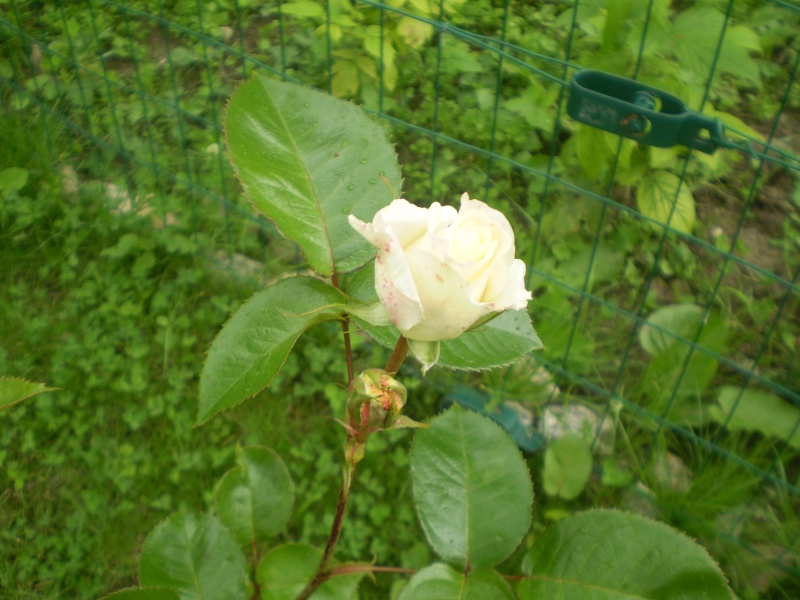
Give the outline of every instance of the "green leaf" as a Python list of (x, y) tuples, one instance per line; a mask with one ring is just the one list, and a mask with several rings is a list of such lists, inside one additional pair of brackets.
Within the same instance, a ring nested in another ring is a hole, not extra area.
[(333, 70), (332, 90), (334, 95), (341, 97), (355, 95), (358, 91), (360, 83), (358, 69), (357, 65), (354, 61), (341, 59), (334, 62), (332, 70)]
[[(701, 397), (717, 371), (718, 365), (717, 359), (706, 351), (719, 354), (725, 351), (727, 338), (727, 323), (724, 317), (711, 313), (705, 323), (699, 318), (692, 327), (692, 310), (688, 308), (679, 320), (680, 311), (674, 313), (675, 318), (671, 321), (664, 318), (665, 328), (684, 328), (686, 340), (696, 339), (698, 327), (703, 327), (697, 342), (698, 348), (694, 348), (688, 343), (663, 334), (657, 336), (645, 343), (658, 350), (649, 363), (643, 377), (642, 386), (644, 394), (658, 401), (647, 408), (660, 414), (672, 400), (690, 399), (693, 404)], [(677, 420), (690, 418), (692, 422), (697, 423), (697, 411), (682, 411), (678, 404), (672, 404), (676, 414), (670, 413), (669, 419)]]
[(609, 487), (626, 487), (633, 481), (633, 477), (631, 473), (620, 466), (619, 462), (613, 458), (608, 458), (603, 461), (602, 470), (602, 484)]
[(742, 392), (739, 387), (725, 386), (719, 389), (718, 400), (719, 406), (711, 407), (711, 418), (722, 425), (726, 423), (729, 429), (735, 431), (756, 431), (764, 435), (780, 439), (800, 451), (800, 430), (796, 430), (800, 417), (800, 409), (772, 393), (754, 389), (746, 389)]
[[(307, 545), (297, 544), (286, 544), (273, 549), (259, 562), (256, 578), (261, 590), (261, 599), (266, 600), (294, 600), (316, 573), (322, 554), (320, 550)], [(323, 584), (311, 595), (311, 600), (349, 600), (355, 594), (358, 584), (365, 572), (361, 572), (351, 575), (334, 577)]]
[(515, 596), (506, 582), (495, 572), (491, 570), (472, 571), (467, 575), (458, 572), (448, 565), (437, 563), (429, 566), (417, 572), (411, 579), (400, 595), (398, 600), (466, 600), (470, 599), (491, 600), (515, 600)]
[(355, 269), (374, 257), (374, 248), (351, 228), (347, 219), (351, 213), (368, 223), (378, 210), (391, 202), (401, 190), (401, 178), (396, 156), (383, 127), (373, 121), (357, 106), (302, 86), (271, 80), (258, 74), (240, 86), (229, 102), (225, 125), (230, 158), (248, 196), (256, 208), (274, 221), (283, 234), (300, 245), (312, 269), (325, 276)]
[(629, 30), (628, 21), (632, 7), (632, 0), (609, 0), (607, 7), (607, 15), (605, 25), (603, 29), (601, 48), (607, 52), (618, 52), (624, 44), (625, 39)]
[[(690, 340), (702, 323), (706, 310), (696, 304), (682, 304), (668, 305), (657, 309), (648, 316), (647, 323), (639, 330), (639, 340), (644, 350), (652, 356), (663, 352), (678, 341), (674, 336), (680, 336)], [(654, 325), (660, 329), (657, 329), (648, 325)]]
[(219, 518), (242, 546), (249, 546), (253, 543), (264, 542), (284, 529), (291, 516), (294, 499), (294, 487), (288, 471), (282, 459), (271, 449), (260, 446), (252, 446), (239, 450), (237, 460), (240, 466), (228, 471), (220, 481), (215, 493), (215, 501)]
[(473, 412), (464, 411), (456, 406), (431, 420), (429, 428), (416, 433), (410, 456), (414, 498), (422, 527), (431, 546), (443, 559), (463, 568), (469, 565), (471, 569), (491, 568), (506, 558), (522, 540), (530, 524), (533, 490), (527, 467), (516, 444), (496, 423)]
[(102, 598), (101, 600), (180, 600), (179, 596), (174, 591), (155, 588), (131, 588), (116, 592)]
[(167, 588), (176, 592), (182, 600), (246, 600), (245, 560), (236, 541), (222, 524), (212, 516), (181, 512), (173, 515), (156, 527), (145, 541), (140, 558), (139, 577), (141, 585)]
[(711, 71), (714, 61), (716, 61), (716, 69), (746, 80), (756, 87), (760, 87), (760, 73), (758, 61), (753, 58), (750, 53), (761, 53), (759, 37), (755, 32), (741, 25), (729, 26), (725, 28), (722, 46), (717, 58), (717, 47), (725, 25), (725, 16), (719, 11), (711, 7), (696, 6), (680, 12), (673, 22), (672, 45), (675, 55), (679, 59), (681, 68), (689, 70), (705, 81)]
[(335, 289), (322, 281), (309, 277), (291, 277), (280, 281), (265, 290), (257, 292), (234, 314), (214, 340), (202, 370), (199, 389), (199, 413), (196, 424), (204, 422), (216, 413), (231, 407), (256, 394), (268, 386), (281, 367), (298, 337), (308, 328), (319, 323), (340, 318), (343, 295)]
[(432, 36), (434, 32), (434, 28), (427, 23), (411, 17), (404, 16), (398, 22), (396, 26), (396, 32), (406, 43), (410, 48), (417, 49), (424, 45)]
[[(533, 327), (530, 317), (525, 310), (513, 311), (509, 310), (504, 312), (484, 325), (474, 330), (466, 332), (456, 339), (441, 341), (440, 346), (440, 354), (436, 365), (454, 369), (471, 370), (483, 370), (506, 366), (520, 359), (532, 351), (543, 348), (542, 343)], [(400, 333), (393, 327), (379, 327), (360, 323), (363, 329), (380, 344), (388, 348), (394, 348)]]
[(543, 482), (545, 491), (548, 495), (561, 497), (568, 501), (576, 498), (583, 490), (588, 482), (592, 467), (592, 459), (591, 452), (587, 444), (579, 437), (572, 435), (567, 435), (553, 441), (548, 445), (544, 460)]
[(611, 510), (590, 510), (565, 519), (551, 527), (538, 538), (523, 562), (523, 572), (530, 577), (521, 582), (517, 589), (519, 600), (561, 599), (582, 600), (732, 600), (732, 595), (720, 570), (705, 550), (685, 535), (665, 525), (640, 516)]
[(686, 233), (691, 233), (696, 219), (695, 202), (691, 192), (685, 183), (680, 186), (680, 191), (678, 191), (680, 180), (677, 176), (666, 171), (655, 171), (641, 181), (637, 189), (636, 195), (637, 205), (642, 214), (664, 224), (671, 218), (669, 224), (673, 229)]
[(325, 17), (325, 9), (319, 4), (314, 2), (301, 0), (301, 1), (285, 3), (281, 5), (281, 10), (283, 13), (297, 16), (318, 17)]
[(38, 394), (56, 389), (48, 387), (43, 384), (29, 381), (20, 378), (8, 377), (0, 377), (0, 412), (26, 399)]
[(0, 190), (17, 190), (22, 188), (26, 184), (29, 174), (29, 173), (26, 169), (18, 167), (11, 167), (0, 170)]
[(580, 165), (588, 177), (592, 180), (597, 180), (603, 172), (613, 152), (607, 141), (606, 133), (602, 130), (586, 125), (582, 124), (578, 126), (576, 134), (576, 149)]

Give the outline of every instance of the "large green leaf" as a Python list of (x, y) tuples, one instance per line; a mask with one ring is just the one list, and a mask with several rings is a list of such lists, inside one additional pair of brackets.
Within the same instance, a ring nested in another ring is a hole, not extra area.
[(255, 294), (234, 314), (214, 340), (200, 377), (198, 425), (218, 412), (231, 407), (256, 394), (268, 386), (281, 367), (300, 334), (314, 324), (339, 318), (342, 310), (334, 306), (342, 303), (343, 297), (336, 289), (319, 280), (309, 277), (291, 277)]
[(396, 156), (383, 127), (373, 121), (357, 106), (300, 85), (277, 81), (256, 74), (239, 87), (229, 102), (225, 123), (227, 141), (231, 160), (249, 198), (256, 208), (274, 221), (283, 234), (300, 245), (311, 267), (321, 274), (329, 276), (335, 271), (344, 272), (357, 268), (374, 256), (374, 248), (348, 224), (347, 217), (351, 214), (369, 222), (376, 212), (400, 194), (401, 178)]
[(538, 538), (523, 562), (523, 570), (528, 577), (518, 587), (519, 600), (561, 599), (581, 600), (732, 600), (732, 595), (720, 570), (705, 550), (685, 535), (665, 525), (640, 516), (611, 510), (590, 510), (568, 518), (554, 525)]
[[(272, 549), (261, 561), (258, 566), (256, 578), (261, 590), (261, 600), (294, 600), (312, 578), (317, 570), (322, 554), (320, 550), (307, 545), (297, 544), (286, 544)], [(349, 600), (354, 596), (360, 580), (364, 575), (363, 571), (352, 575), (334, 577), (322, 584), (311, 596), (311, 600)]]
[(0, 377), (0, 412), (26, 399), (43, 392), (51, 391), (56, 388), (47, 387), (43, 384), (29, 381), (20, 378), (6, 377)]
[(429, 429), (420, 430), (416, 435), (411, 450), (411, 465), (414, 497), (421, 524), (431, 546), (443, 559), (460, 567), (474, 569), (491, 568), (506, 558), (522, 540), (530, 524), (533, 490), (527, 467), (516, 444), (496, 423), (475, 413), (455, 407), (431, 420)]
[(280, 532), (287, 524), (291, 516), (294, 499), (294, 487), (288, 471), (282, 459), (271, 449), (260, 446), (252, 446), (239, 450), (237, 458), (239, 466), (227, 472), (220, 481), (215, 493), (215, 501), (219, 518), (228, 528), (241, 545), (248, 546), (255, 542), (263, 542)]
[(473, 599), (488, 600), (515, 600), (515, 596), (506, 582), (495, 572), (491, 570), (472, 571), (467, 575), (458, 572), (448, 565), (438, 563), (429, 566), (417, 572), (411, 579), (400, 595), (398, 600), (469, 600)]
[(212, 516), (181, 512), (173, 515), (156, 527), (145, 541), (140, 558), (139, 577), (141, 585), (165, 588), (176, 592), (181, 600), (246, 600), (245, 560), (236, 541), (222, 524)]
[[(725, 16), (717, 9), (706, 6), (695, 6), (683, 11), (674, 19), (672, 26), (672, 47), (682, 69), (688, 69), (704, 81), (708, 77), (716, 61), (716, 69), (747, 80), (756, 87), (760, 88), (760, 71), (758, 62), (750, 54), (761, 52), (759, 37), (755, 32), (741, 25), (727, 26)], [(723, 42), (718, 54), (719, 37), (724, 34)]]
[(754, 431), (783, 440), (800, 451), (800, 409), (770, 392), (753, 389), (742, 390), (734, 386), (724, 386), (719, 390), (718, 399), (719, 405), (711, 408), (711, 418), (720, 424), (726, 424), (729, 429), (736, 431)]
[(686, 233), (691, 233), (696, 219), (695, 202), (692, 194), (685, 182), (681, 184), (680, 179), (675, 175), (666, 171), (659, 170), (652, 173), (641, 181), (637, 189), (636, 196), (637, 205), (641, 213), (660, 223), (666, 224), (669, 218), (669, 224), (673, 229)]

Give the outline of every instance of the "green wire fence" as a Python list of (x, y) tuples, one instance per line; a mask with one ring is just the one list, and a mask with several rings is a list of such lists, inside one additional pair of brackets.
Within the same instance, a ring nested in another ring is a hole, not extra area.
[[(503, 208), (513, 219), (535, 297), (530, 311), (547, 349), (534, 358), (554, 384), (536, 398), (533, 414), (552, 403), (583, 402), (636, 431), (644, 465), (666, 444), (691, 456), (695, 485), (684, 495), (661, 490), (660, 515), (704, 540), (717, 556), (742, 552), (765, 561), (774, 580), (800, 580), (800, 525), (790, 518), (799, 508), (800, 401), (800, 90), (798, 84), (800, 7), (790, 2), (722, 0), (693, 3), (600, 0), (535, 2), (444, 0), (299, 0), (290, 2), (247, 0), (94, 0), (49, 2), (0, 0), (0, 90), (5, 115), (45, 116), (52, 126), (48, 143), (69, 146), (72, 159), (63, 174), (77, 185), (101, 185), (112, 210), (157, 215), (163, 227), (179, 220), (203, 240), (205, 259), (267, 281), (298, 258), (282, 246), (273, 228), (250, 211), (226, 161), (221, 121), (226, 100), (237, 84), (256, 70), (354, 100), (388, 124), (405, 170), (404, 198), (418, 202), (454, 202), (464, 191)], [(653, 149), (577, 122), (567, 114), (570, 81), (584, 67), (610, 73), (666, 90), (725, 127), (719, 150), (709, 155), (683, 147)], [(704, 511), (703, 474), (727, 468), (745, 478), (739, 503), (716, 521)], [(493, 390), (517, 400), (526, 398), (518, 373), (509, 369)], [(653, 317), (661, 308), (690, 305), (680, 323)], [(780, 427), (760, 424), (759, 415), (777, 408), (784, 417)], [(764, 509), (795, 526), (767, 527)], [(659, 496), (658, 490), (642, 485), (641, 494)]]

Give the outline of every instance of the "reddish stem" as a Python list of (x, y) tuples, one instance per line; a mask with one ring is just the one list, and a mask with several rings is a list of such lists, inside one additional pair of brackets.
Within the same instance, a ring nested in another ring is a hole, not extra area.
[(407, 355), (409, 348), (408, 340), (405, 337), (401, 336), (398, 340), (397, 344), (390, 357), (384, 370), (393, 374), (397, 373)]
[(315, 576), (296, 598), (296, 600), (307, 600), (314, 592), (318, 587), (331, 577), (332, 571), (328, 569), (328, 565), (331, 559), (340, 535), (343, 523), (354, 469), (354, 465), (348, 463), (344, 468), (344, 476), (338, 499), (336, 510), (329, 538)]

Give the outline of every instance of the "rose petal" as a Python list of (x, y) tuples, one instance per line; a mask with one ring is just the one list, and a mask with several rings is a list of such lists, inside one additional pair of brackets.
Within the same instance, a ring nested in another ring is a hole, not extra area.
[(404, 330), (398, 327), (407, 338), (425, 341), (430, 341), (452, 339), (459, 336), (476, 320), (488, 310), (486, 306), (473, 302), (470, 283), (448, 264), (426, 251), (416, 248), (406, 253), (409, 263), (414, 266), (412, 270), (420, 303), (424, 311), (424, 319), (413, 327)]
[(412, 327), (422, 320), (422, 308), (412, 274), (401, 246), (391, 231), (377, 231), (373, 223), (364, 223), (350, 214), (349, 222), (356, 230), (378, 249), (375, 261), (375, 289), (391, 320), (400, 330)]
[(525, 309), (532, 296), (531, 292), (525, 289), (525, 281), (526, 265), (522, 260), (514, 259), (508, 272), (507, 281), (505, 288), (500, 294), (489, 303), (489, 307), (493, 310), (500, 311), (508, 309), (514, 309), (518, 310)]
[(402, 248), (406, 248), (428, 232), (429, 225), (428, 221), (427, 210), (414, 205), (404, 199), (396, 199), (389, 205), (378, 211), (375, 216), (372, 224), (376, 231), (392, 231)]

